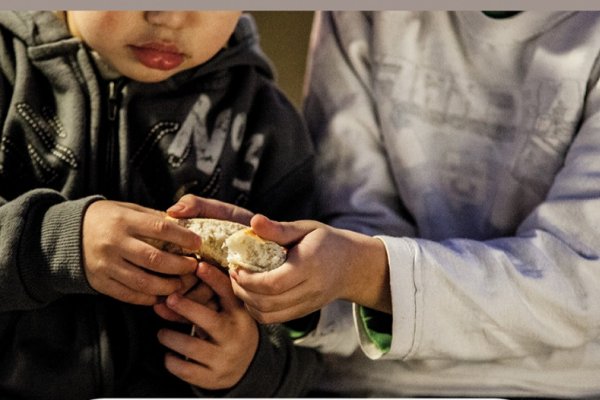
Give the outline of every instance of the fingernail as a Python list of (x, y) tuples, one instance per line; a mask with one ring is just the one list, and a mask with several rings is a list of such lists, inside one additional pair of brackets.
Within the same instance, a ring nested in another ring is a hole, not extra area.
[(267, 221), (271, 222), (272, 220), (270, 218), (263, 214), (257, 214), (259, 215)]
[(208, 273), (208, 267), (205, 262), (200, 262), (197, 268), (198, 274), (200, 274), (204, 275)]
[(167, 330), (165, 329), (160, 329), (157, 333), (157, 337), (159, 341), (159, 342), (163, 343), (165, 338), (167, 334)]
[(195, 241), (194, 245), (196, 249), (201, 249), (202, 244), (202, 240), (201, 236), (197, 235), (196, 234)]
[(180, 295), (176, 294), (178, 293), (174, 293), (170, 295), (167, 298), (166, 302), (169, 307), (173, 307), (177, 305), (179, 303), (180, 299)]

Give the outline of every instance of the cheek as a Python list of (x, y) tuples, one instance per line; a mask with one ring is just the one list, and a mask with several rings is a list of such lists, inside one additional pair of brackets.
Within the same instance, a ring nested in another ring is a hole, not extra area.
[(78, 22), (78, 30), (83, 41), (89, 46), (95, 50), (100, 50), (111, 47), (111, 45), (116, 44), (123, 28), (123, 24), (114, 13), (105, 13), (100, 16), (97, 15), (89, 18), (81, 18)]
[[(210, 59), (226, 45), (235, 28), (237, 19), (235, 20), (222, 20), (222, 23), (215, 23), (209, 27), (205, 27), (191, 35), (192, 38), (189, 42), (194, 53), (193, 52), (192, 62), (197, 65), (204, 63)], [(196, 38), (205, 38), (201, 41)]]

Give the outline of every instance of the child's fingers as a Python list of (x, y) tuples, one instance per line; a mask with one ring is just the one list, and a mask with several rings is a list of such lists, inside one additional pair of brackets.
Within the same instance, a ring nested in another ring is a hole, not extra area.
[[(187, 359), (183, 359), (172, 353), (167, 353), (165, 357), (165, 366), (172, 374), (189, 383), (200, 386), (199, 382), (201, 382), (201, 377), (211, 370), (209, 367), (187, 357)], [(202, 386), (208, 390), (209, 388)]]
[(219, 325), (220, 320), (218, 312), (209, 308), (209, 307), (199, 304), (178, 294), (174, 293), (167, 297), (166, 304), (170, 309), (189, 321), (205, 330), (211, 337), (214, 337), (214, 332), (219, 333), (220, 323)]
[(182, 275), (179, 277), (182, 283), (182, 285), (181, 289), (177, 291), (179, 293), (183, 295), (184, 295), (189, 292), (193, 291), (198, 284), (198, 279), (196, 275), (192, 273), (190, 274), (186, 274)]
[(288, 262), (278, 268), (273, 270), (261, 273), (256, 273), (247, 271), (242, 268), (235, 269), (230, 272), (230, 276), (238, 285), (251, 292), (269, 295), (279, 295), (288, 291), (304, 282), (307, 278), (302, 271)]
[(193, 274), (197, 266), (197, 262), (194, 258), (173, 254), (166, 251), (162, 251), (143, 241), (132, 238), (124, 244), (122, 256), (124, 258), (133, 264), (158, 273), (173, 275), (180, 275)]
[[(185, 292), (185, 297), (196, 302), (200, 304), (206, 305), (214, 298), (215, 294), (212, 288), (202, 281), (201, 281), (197, 285), (186, 293)], [(194, 278), (198, 280), (198, 278), (195, 274)]]
[(228, 310), (239, 307), (240, 305), (239, 301), (235, 296), (232, 289), (229, 276), (224, 273), (217, 268), (205, 262), (200, 262), (197, 271), (197, 276), (219, 296), (219, 301), (223, 309)]
[(167, 354), (165, 357), (165, 368), (172, 374), (182, 380), (190, 384), (208, 389), (212, 388), (207, 386), (205, 382), (210, 382), (210, 379), (206, 379), (206, 377), (211, 375), (210, 370), (205, 366), (191, 361), (187, 361), (173, 354)]
[(119, 282), (130, 289), (134, 291), (150, 295), (159, 296), (161, 295), (166, 296), (180, 289), (182, 286), (181, 280), (177, 277), (165, 277), (152, 274), (139, 267), (130, 264), (126, 262), (122, 262), (109, 270), (108, 273), (109, 277)]
[(133, 220), (130, 226), (130, 234), (140, 237), (154, 239), (171, 243), (187, 249), (199, 249), (201, 246), (201, 238), (195, 233), (171, 220), (166, 219), (164, 215), (152, 215), (145, 213), (137, 213), (132, 216)]
[[(193, 324), (192, 322), (185, 318), (180, 315), (171, 309), (163, 302), (162, 303), (154, 304), (153, 308), (156, 314), (162, 318), (169, 321), (187, 324)], [(220, 308), (219, 304), (216, 300), (212, 299), (205, 303), (205, 307), (213, 311), (218, 312)]]
[(184, 318), (177, 313), (172, 310), (163, 302), (154, 305), (153, 308), (156, 314), (162, 318), (168, 321), (181, 323), (188, 324), (192, 324), (188, 320)]
[(173, 351), (198, 363), (208, 366), (212, 362), (210, 361), (219, 357), (219, 347), (209, 341), (198, 337), (168, 329), (161, 329), (158, 333), (158, 338), (159, 342)]
[(167, 213), (174, 218), (182, 218), (205, 217), (232, 221), (248, 225), (252, 217), (253, 213), (243, 208), (227, 203), (218, 200), (205, 198), (187, 194), (180, 198), (178, 202), (167, 210)]
[(310, 289), (307, 285), (299, 285), (282, 294), (275, 295), (256, 293), (249, 291), (233, 282), (233, 289), (237, 297), (247, 305), (263, 313), (267, 313), (279, 311), (292, 308), (298, 305), (303, 304), (310, 308), (313, 303), (317, 303), (321, 298), (320, 293)]
[[(220, 306), (215, 296), (215, 292), (210, 287), (201, 281), (191, 289), (179, 290), (175, 292), (199, 304), (203, 305), (209, 309), (215, 311), (219, 310)], [(155, 305), (154, 310), (158, 315), (164, 319), (174, 322), (186, 323), (191, 324), (191, 322), (168, 307), (164, 302)], [(194, 275), (193, 276), (194, 281), (198, 283), (198, 278)], [(187, 286), (190, 283), (183, 283)]]
[(193, 362), (184, 360), (173, 354), (167, 354), (165, 357), (165, 366), (168, 371), (180, 379), (193, 385), (209, 390), (228, 389), (236, 382), (230, 380), (232, 379), (227, 373), (223, 376), (214, 371), (209, 367)]
[(123, 302), (138, 305), (152, 305), (156, 303), (159, 298), (156, 296), (136, 291), (111, 278), (110, 278), (103, 281), (103, 283), (96, 290), (100, 292)]

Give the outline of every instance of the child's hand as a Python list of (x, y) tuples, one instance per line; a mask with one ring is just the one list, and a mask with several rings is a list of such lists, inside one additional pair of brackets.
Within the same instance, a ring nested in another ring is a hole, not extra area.
[[(199, 280), (195, 274), (191, 275), (195, 280), (195, 284), (184, 289), (174, 292), (203, 305), (217, 312), (220, 306), (218, 301), (218, 297), (209, 285)], [(194, 324), (179, 314), (170, 309), (164, 301), (153, 306), (156, 313), (161, 317), (172, 322), (176, 322), (192, 325)]]
[(83, 254), (85, 274), (90, 285), (99, 292), (128, 303), (149, 305), (157, 303), (158, 296), (165, 296), (193, 285), (180, 277), (194, 273), (197, 263), (195, 259), (172, 254), (159, 250), (147, 243), (143, 239), (156, 239), (170, 242), (185, 248), (199, 248), (201, 239), (192, 232), (165, 219), (163, 213), (133, 204), (102, 200), (91, 204), (84, 215), (83, 226)]
[[(219, 309), (215, 310), (208, 306), (198, 303), (190, 298), (175, 294), (168, 297), (166, 304), (173, 312), (179, 314), (183, 320), (193, 323), (201, 333), (197, 337), (167, 329), (159, 331), (158, 337), (161, 344), (188, 359), (184, 359), (173, 354), (167, 354), (165, 358), (165, 366), (174, 375), (191, 384), (210, 390), (225, 389), (233, 386), (242, 378), (253, 359), (258, 346), (259, 334), (256, 322), (246, 311), (243, 304), (233, 293), (229, 277), (216, 268), (202, 262), (199, 266), (197, 272), (202, 282), (212, 288), (219, 298)], [(200, 295), (201, 301), (206, 301), (207, 291)]]
[(387, 262), (387, 257), (383, 243), (378, 239), (346, 230), (337, 229), (315, 221), (274, 222), (259, 214), (252, 219), (252, 228), (259, 236), (279, 243), (288, 247), (288, 257), (286, 263), (274, 270), (261, 273), (253, 273), (239, 268), (230, 272), (235, 294), (244, 301), (249, 312), (261, 323), (274, 323), (288, 321), (308, 314), (321, 308), (336, 299), (343, 299), (383, 311), (391, 312), (391, 303)]

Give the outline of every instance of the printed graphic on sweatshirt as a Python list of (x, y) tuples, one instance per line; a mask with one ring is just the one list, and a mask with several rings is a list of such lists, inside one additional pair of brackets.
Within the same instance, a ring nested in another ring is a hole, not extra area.
[(206, 122), (208, 113), (211, 107), (211, 103), (210, 98), (206, 95), (201, 95), (186, 119), (181, 126), (171, 145), (168, 150), (169, 160), (183, 160), (188, 148), (193, 147), (195, 151), (196, 168), (208, 176), (213, 173), (225, 145), (231, 118), (231, 110), (226, 110), (220, 113), (216, 121), (214, 129), (209, 138), (209, 134)]
[[(260, 133), (248, 135), (246, 131), (246, 114), (242, 112), (234, 113), (230, 108), (219, 110), (212, 125), (208, 125), (209, 112), (214, 112), (209, 96), (201, 94), (185, 119), (181, 122), (161, 121), (152, 127), (143, 144), (132, 158), (132, 165), (140, 165), (153, 148), (157, 146), (165, 136), (173, 136), (165, 152), (169, 166), (174, 172), (192, 164), (201, 174), (194, 174), (194, 180), (182, 182), (176, 190), (176, 198), (191, 191), (197, 194), (209, 197), (214, 197), (223, 190), (233, 189), (246, 193), (242, 196), (238, 193), (237, 198), (244, 199), (249, 191), (264, 148), (264, 135)], [(228, 182), (224, 181), (226, 175), (231, 175), (231, 170), (223, 171), (223, 168), (235, 168), (234, 176)], [(227, 160), (223, 159), (227, 153)]]
[[(481, 85), (473, 79), (455, 75), (445, 70), (421, 66), (397, 59), (392, 62), (379, 63), (375, 70), (375, 93), (383, 125), (384, 139), (397, 155), (391, 167), (397, 169), (396, 175), (410, 175), (405, 180), (421, 186), (431, 186), (430, 193), (433, 198), (438, 190), (450, 195), (447, 211), (457, 216), (462, 213), (472, 216), (474, 208), (479, 208), (478, 212), (485, 213), (497, 202), (507, 202), (506, 198), (498, 198), (499, 186), (513, 188), (509, 190), (502, 189), (502, 196), (512, 196), (512, 202), (525, 191), (538, 200), (545, 195), (562, 164), (577, 127), (584, 90), (581, 81), (538, 79), (511, 86)], [(432, 219), (438, 217), (435, 210), (430, 210)]]

